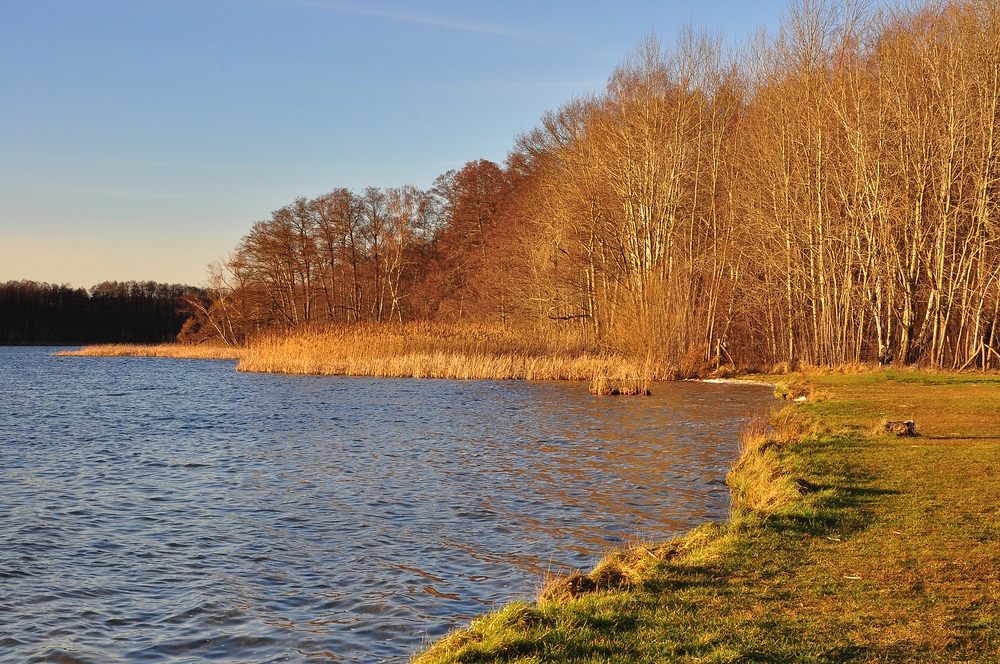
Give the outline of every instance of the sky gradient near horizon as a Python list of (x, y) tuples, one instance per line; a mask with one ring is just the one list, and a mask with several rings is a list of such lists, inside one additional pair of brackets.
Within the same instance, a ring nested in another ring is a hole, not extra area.
[(382, 0), (5, 0), (0, 13), (0, 281), (26, 279), (88, 287), (107, 279), (202, 284), (208, 263), (224, 257), (257, 220), (299, 196), (316, 196), (337, 187), (430, 185), (438, 175), (479, 157), (502, 162), (517, 136), (574, 96), (600, 90), (615, 66), (652, 30), (667, 44), (685, 23), (719, 33), (732, 46), (760, 26), (776, 30), (785, 0), (564, 1), (488, 3)]

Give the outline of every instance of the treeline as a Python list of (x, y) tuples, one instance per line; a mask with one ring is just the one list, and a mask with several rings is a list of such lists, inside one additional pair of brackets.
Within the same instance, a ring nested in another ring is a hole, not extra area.
[(196, 321), (189, 322), (193, 308), (192, 303), (203, 303), (207, 298), (201, 290), (189, 286), (162, 284), (151, 282), (105, 282), (87, 289), (27, 281), (11, 281), (0, 285), (0, 345), (120, 343), (154, 343), (174, 341), (187, 322), (189, 333), (195, 333)]
[(386, 189), (368, 188), (359, 194), (343, 188), (313, 199), (302, 198), (272, 213), (269, 219), (257, 222), (226, 261), (210, 266), (209, 282), (212, 301), (199, 312), (202, 328), (236, 345), (264, 329), (300, 326), (319, 321), (352, 323), (427, 320), (467, 321), (509, 318), (503, 307), (490, 300), (493, 292), (505, 293), (504, 279), (492, 267), (497, 246), (513, 243), (515, 226), (502, 220), (511, 187), (509, 174), (489, 161), (477, 161), (439, 178), (433, 190), (423, 191), (411, 186)]
[(904, 10), (863, 12), (854, 4), (805, 0), (792, 6), (777, 35), (752, 38), (735, 57), (725, 57), (719, 41), (689, 31), (667, 50), (650, 37), (613, 72), (603, 92), (572, 100), (517, 140), (503, 167), (481, 160), (442, 176), (428, 192), (409, 187), (355, 193), (342, 188), (313, 199), (300, 199), (255, 224), (230, 257), (210, 271), (211, 302), (199, 312), (204, 328), (234, 344), (264, 330), (323, 322), (414, 320), (492, 322), (524, 329), (573, 326), (599, 347), (673, 364), (757, 366), (875, 362), (958, 368), (1000, 366), (1000, 345), (996, 337), (1000, 300), (1000, 10), (995, 0), (935, 2)]

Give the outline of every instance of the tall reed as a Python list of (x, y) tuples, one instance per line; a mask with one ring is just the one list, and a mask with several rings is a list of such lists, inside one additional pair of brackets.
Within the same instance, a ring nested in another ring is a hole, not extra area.
[(237, 367), (241, 371), (302, 374), (465, 379), (592, 380), (598, 376), (624, 384), (631, 380), (648, 388), (648, 381), (671, 377), (665, 369), (656, 370), (645, 361), (638, 361), (591, 346), (582, 335), (569, 332), (512, 330), (497, 326), (408, 323), (397, 325), (343, 325), (310, 328), (261, 338), (250, 344)]
[(162, 357), (178, 359), (241, 359), (244, 349), (230, 346), (206, 344), (195, 345), (174, 343), (151, 345), (127, 344), (105, 344), (85, 346), (77, 350), (65, 350), (55, 354), (61, 356), (87, 356)]

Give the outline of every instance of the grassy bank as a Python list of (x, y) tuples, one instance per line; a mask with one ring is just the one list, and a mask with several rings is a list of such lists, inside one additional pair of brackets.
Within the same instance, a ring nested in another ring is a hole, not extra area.
[[(422, 664), (445, 662), (847, 662), (1000, 661), (1000, 378), (909, 373), (876, 373), (867, 375), (810, 377), (811, 397), (777, 414), (772, 427), (754, 426), (745, 434), (745, 452), (729, 477), (734, 499), (734, 516), (729, 523), (704, 525), (676, 541), (638, 545), (610, 555), (591, 572), (551, 583), (536, 603), (515, 603), (438, 642), (414, 660)], [(918, 437), (885, 434), (884, 420), (915, 419)]]
[(85, 346), (78, 350), (66, 351), (61, 351), (56, 355), (65, 356), (75, 356), (92, 357), (101, 356), (124, 357), (163, 357), (179, 359), (240, 359), (243, 355), (244, 349), (220, 345), (161, 344), (153, 345), (123, 344), (104, 344), (100, 345)]

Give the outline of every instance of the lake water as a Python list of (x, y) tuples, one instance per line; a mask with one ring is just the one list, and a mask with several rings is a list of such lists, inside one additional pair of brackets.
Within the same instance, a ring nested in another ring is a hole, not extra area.
[(42, 348), (0, 348), (0, 662), (403, 661), (422, 645), (501, 603), (534, 595), (547, 574), (591, 567), (606, 549), (634, 537), (667, 537), (729, 513), (724, 474), (737, 454), (737, 431), (744, 416), (771, 407), (768, 388), (696, 383), (658, 384), (649, 398), (592, 397), (584, 384), (285, 376), (237, 373), (232, 362), (126, 358), (59, 358)]

